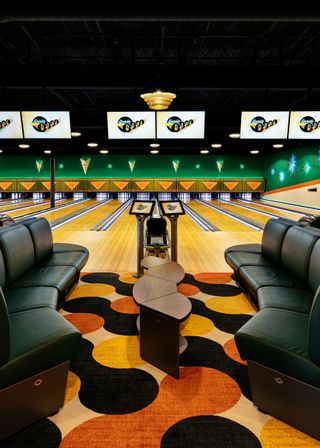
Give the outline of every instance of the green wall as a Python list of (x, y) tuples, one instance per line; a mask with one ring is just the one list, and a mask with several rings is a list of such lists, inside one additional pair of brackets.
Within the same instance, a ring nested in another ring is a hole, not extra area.
[[(181, 155), (176, 156), (148, 155), (125, 156), (107, 155), (91, 155), (88, 171), (84, 174), (79, 155), (73, 156), (56, 156), (56, 178), (63, 178), (159, 178), (259, 178), (264, 177), (264, 157), (220, 155), (216, 156), (208, 155), (191, 156)], [(20, 179), (48, 178), (50, 174), (50, 167), (49, 156), (34, 156), (24, 155), (18, 156), (0, 155), (0, 179)], [(179, 161), (179, 167), (177, 173), (174, 170), (172, 161)], [(36, 164), (40, 160), (44, 161), (39, 174)], [(131, 173), (128, 161), (135, 161), (135, 167)], [(217, 161), (223, 161), (222, 171), (218, 170)], [(241, 164), (245, 165), (244, 169), (239, 168)]]
[(266, 190), (267, 191), (315, 180), (320, 179), (320, 144), (307, 147), (278, 152), (267, 156), (265, 162), (265, 168)]

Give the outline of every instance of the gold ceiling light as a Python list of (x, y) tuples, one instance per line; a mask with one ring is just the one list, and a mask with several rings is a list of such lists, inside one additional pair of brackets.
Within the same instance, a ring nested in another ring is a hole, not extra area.
[(173, 93), (167, 92), (163, 92), (158, 90), (152, 93), (146, 93), (139, 96), (147, 103), (149, 109), (156, 110), (161, 110), (168, 109), (173, 100), (177, 96)]

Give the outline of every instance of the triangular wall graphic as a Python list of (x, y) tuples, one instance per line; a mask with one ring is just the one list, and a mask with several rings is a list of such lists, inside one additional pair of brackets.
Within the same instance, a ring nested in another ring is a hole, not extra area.
[(210, 190), (217, 185), (217, 182), (215, 182), (203, 181), (202, 183)]
[(181, 181), (179, 182), (181, 186), (183, 186), (184, 189), (187, 190), (194, 184), (194, 180), (193, 182), (183, 182)]
[(136, 161), (134, 160), (130, 160), (132, 161), (128, 161), (129, 167), (130, 167), (130, 171), (133, 172), (134, 170)]
[(174, 182), (166, 181), (163, 181), (159, 182), (159, 185), (165, 190), (167, 190), (173, 183)]
[(144, 190), (150, 183), (150, 181), (139, 181), (137, 182), (137, 181), (135, 182), (138, 187), (142, 190)]
[(68, 181), (67, 183), (65, 180), (65, 183), (69, 189), (70, 188), (72, 190), (73, 190), (78, 186), (80, 182)]
[(20, 182), (20, 183), (26, 190), (30, 190), (35, 184), (35, 182)]
[(39, 173), (40, 173), (43, 163), (43, 160), (36, 160), (36, 166)]
[(129, 182), (112, 182), (121, 190), (122, 190), (127, 186)]
[(240, 183), (238, 182), (224, 182), (224, 184), (228, 189), (229, 190), (231, 191), (232, 190)]
[(52, 189), (51, 188), (51, 183), (49, 182), (41, 182), (44, 187), (48, 190)]
[(12, 182), (0, 182), (0, 188), (4, 190), (7, 190), (12, 184)]
[(105, 181), (92, 181), (90, 182), (92, 186), (98, 190), (105, 184)]
[(246, 182), (249, 187), (253, 190), (255, 190), (260, 186), (262, 182), (260, 181), (248, 181)]
[(92, 158), (86, 157), (88, 158), (80, 158), (80, 160), (84, 173), (84, 174), (88, 174), (87, 173), (91, 159)]

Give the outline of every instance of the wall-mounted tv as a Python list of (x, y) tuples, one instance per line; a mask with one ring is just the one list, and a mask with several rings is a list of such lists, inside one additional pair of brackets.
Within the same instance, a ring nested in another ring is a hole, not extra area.
[(157, 112), (157, 139), (203, 139), (205, 132), (205, 111), (185, 111), (181, 112), (166, 111), (162, 112)]
[(139, 112), (107, 112), (108, 136), (109, 139), (151, 139), (155, 138), (155, 112), (147, 112), (143, 111)]
[(21, 119), (20, 111), (0, 111), (0, 139), (23, 138)]
[(241, 118), (240, 137), (242, 139), (286, 139), (288, 134), (289, 112), (265, 111), (258, 111), (256, 112), (242, 112)]
[(320, 111), (296, 111), (294, 112), (290, 112), (289, 139), (320, 139)]
[(66, 139), (71, 138), (70, 115), (68, 111), (22, 111), (22, 117), (23, 129), (25, 138), (50, 139)]

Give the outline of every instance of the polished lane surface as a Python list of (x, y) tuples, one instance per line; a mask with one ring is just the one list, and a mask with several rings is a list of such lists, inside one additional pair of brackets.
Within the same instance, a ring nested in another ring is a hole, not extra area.
[(69, 207), (57, 208), (59, 209), (54, 209), (51, 211), (45, 211), (45, 212), (38, 215), (36, 216), (39, 217), (43, 217), (49, 221), (50, 223), (55, 220), (57, 219), (65, 216), (67, 220), (67, 215), (68, 215), (76, 211), (79, 211), (85, 208), (98, 203), (95, 198), (90, 200), (78, 201), (77, 201), (72, 205), (67, 206)]
[[(33, 205), (29, 207), (19, 210), (17, 210), (13, 212), (8, 212), (8, 215), (14, 218), (23, 217), (23, 216), (43, 210), (49, 210), (50, 208), (50, 203), (46, 202), (35, 206)], [(56, 201), (56, 206), (61, 205), (73, 202), (73, 199), (61, 199), (63, 200)]]
[(221, 208), (224, 210), (236, 213), (240, 215), (244, 218), (248, 218), (251, 220), (256, 221), (264, 225), (272, 218), (272, 216), (259, 213), (253, 209), (249, 209), (239, 206), (244, 204), (237, 201), (228, 201), (212, 200), (211, 202), (212, 204)]
[(50, 205), (50, 201), (49, 201), (46, 199), (38, 199), (34, 200), (30, 199), (22, 202), (14, 202), (14, 201), (8, 204), (4, 205), (0, 207), (0, 212), (3, 213), (7, 213), (7, 211), (13, 210), (23, 207), (40, 204), (45, 204)]
[(280, 217), (285, 217), (290, 219), (297, 220), (306, 214), (305, 213), (293, 212), (292, 213), (289, 209), (288, 211), (274, 207), (266, 205), (265, 202), (262, 202), (258, 200), (254, 200), (250, 202), (236, 201), (240, 204), (244, 205), (256, 210), (260, 211), (264, 211), (275, 214)]

